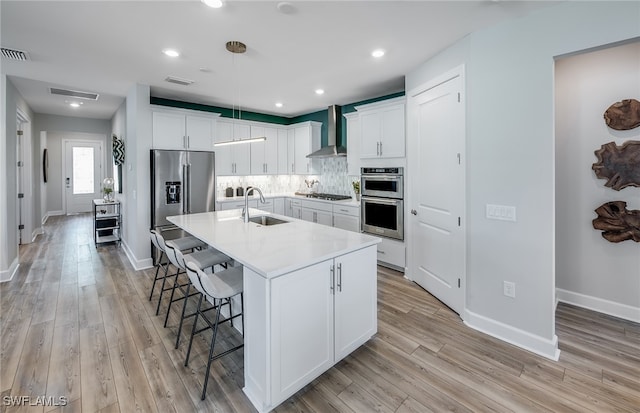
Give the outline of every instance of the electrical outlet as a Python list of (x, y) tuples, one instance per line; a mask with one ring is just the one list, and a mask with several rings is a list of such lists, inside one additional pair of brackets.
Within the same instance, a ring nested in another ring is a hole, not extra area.
[(504, 281), (503, 284), (503, 294), (508, 297), (515, 298), (515, 284), (514, 282)]
[(516, 222), (516, 207), (512, 206), (495, 205), (491, 204), (486, 204), (486, 218), (500, 220)]

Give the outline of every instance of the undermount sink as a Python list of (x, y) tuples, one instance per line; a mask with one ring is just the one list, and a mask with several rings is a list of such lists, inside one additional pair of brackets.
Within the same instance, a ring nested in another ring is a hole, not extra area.
[(275, 225), (289, 222), (284, 220), (283, 220), (269, 216), (262, 215), (264, 216), (257, 216), (251, 217), (250, 216), (249, 221), (260, 225), (267, 226)]

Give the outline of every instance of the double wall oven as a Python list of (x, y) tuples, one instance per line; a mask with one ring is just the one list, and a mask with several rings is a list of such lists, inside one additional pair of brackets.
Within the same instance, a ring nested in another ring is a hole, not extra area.
[(368, 168), (361, 168), (361, 226), (363, 232), (400, 240), (404, 240), (404, 211), (403, 196), (404, 192), (403, 179), (403, 168), (399, 167), (393, 168)]

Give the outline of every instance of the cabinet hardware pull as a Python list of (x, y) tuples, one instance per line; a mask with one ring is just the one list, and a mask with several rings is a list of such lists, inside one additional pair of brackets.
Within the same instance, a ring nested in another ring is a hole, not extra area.
[(338, 280), (337, 285), (339, 293), (340, 292), (342, 291), (342, 264), (340, 263), (338, 263)]
[(335, 278), (335, 266), (333, 265), (331, 265), (330, 270), (330, 288), (331, 294), (335, 294), (334, 288)]
[(383, 152), (383, 144), (384, 143), (380, 142), (380, 156), (382, 156)]
[(380, 142), (376, 142), (377, 147), (376, 148), (376, 155), (379, 156), (379, 148)]

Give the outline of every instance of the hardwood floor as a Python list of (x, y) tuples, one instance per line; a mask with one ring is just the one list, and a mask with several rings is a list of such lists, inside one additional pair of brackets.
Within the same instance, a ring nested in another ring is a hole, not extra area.
[[(133, 271), (121, 248), (114, 246), (93, 247), (91, 216), (51, 217), (37, 242), (20, 247), (20, 270), (11, 282), (0, 284), (1, 338), (0, 373), (1, 411), (58, 412), (74, 411), (91, 412), (255, 412), (243, 392), (243, 355), (241, 350), (214, 362), (205, 402), (200, 399), (209, 336), (197, 337), (188, 369), (183, 364), (188, 339), (182, 339), (179, 349), (174, 349), (178, 311), (175, 305), (167, 328), (163, 328), (164, 310), (156, 317), (154, 301), (147, 301), (154, 270)], [(562, 352), (559, 362), (553, 362), (467, 328), (455, 314), (430, 295), (395, 272), (379, 267), (378, 276), (379, 306), (379, 332), (372, 340), (278, 407), (276, 412), (388, 412), (405, 413), (450, 411), (463, 412), (640, 412), (640, 325), (567, 305), (559, 305), (555, 324)], [(242, 338), (226, 326), (222, 330), (224, 346), (233, 346)], [(32, 406), (9, 406), (10, 397), (29, 396)], [(67, 400), (67, 406), (53, 405), (61, 396)], [(183, 330), (183, 338), (192, 330), (189, 322)], [(52, 397), (44, 407), (43, 395)]]

